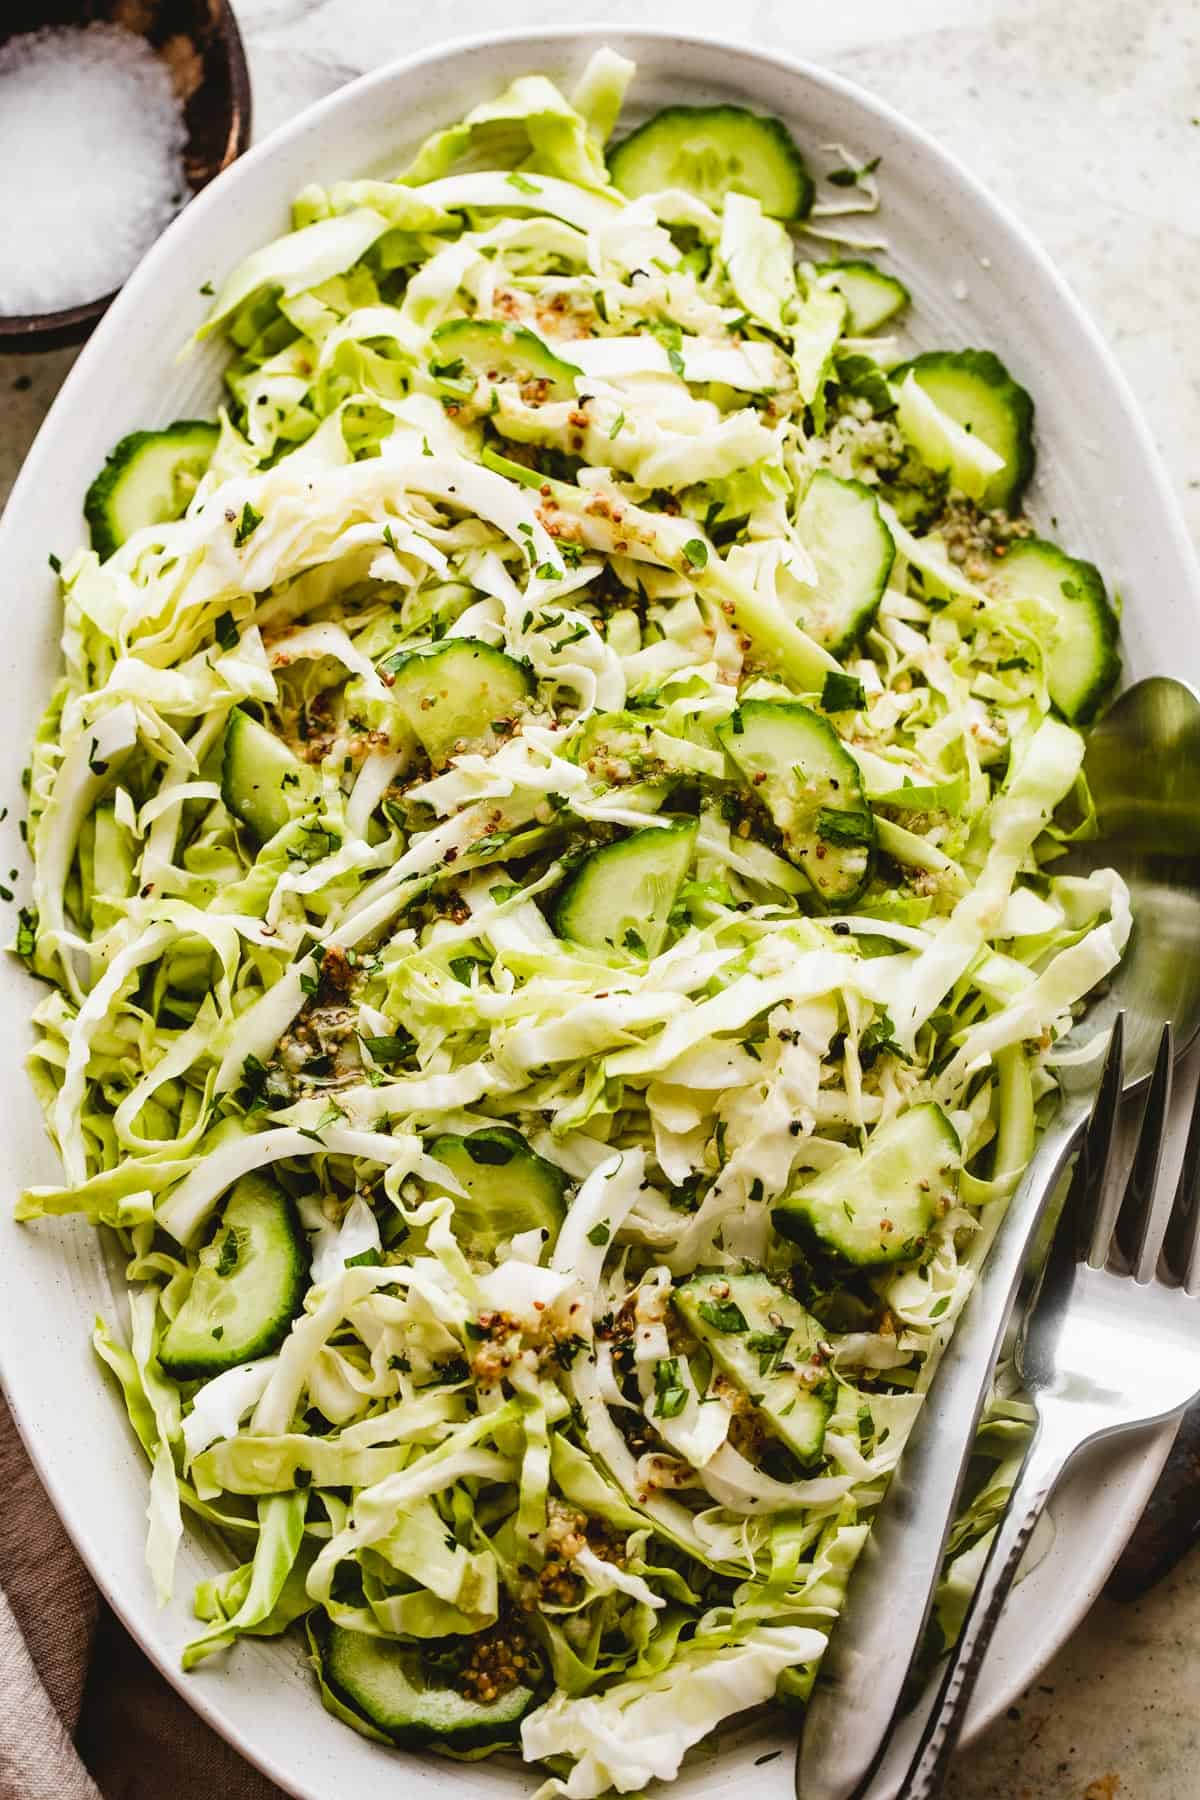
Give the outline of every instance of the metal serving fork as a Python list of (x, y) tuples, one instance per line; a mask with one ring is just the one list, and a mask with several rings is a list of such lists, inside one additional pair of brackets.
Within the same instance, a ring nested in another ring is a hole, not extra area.
[(941, 1786), (997, 1621), (1030, 1537), (1059, 1476), (1079, 1450), (1099, 1439), (1180, 1414), (1200, 1393), (1200, 1305), (1193, 1291), (1200, 1276), (1200, 1093), (1193, 1107), (1180, 1179), (1168, 1210), (1160, 1193), (1159, 1167), (1172, 1083), (1172, 1027), (1164, 1027), (1129, 1174), (1114, 1225), (1104, 1201), (1108, 1190), (1117, 1104), (1122, 1085), (1122, 1019), (1118, 1017), (1109, 1046), (1104, 1074), (1037, 1296), (1017, 1344), (1017, 1369), (1039, 1416), (1035, 1434), (906, 1779), (898, 1790), (905, 1800), (932, 1800)]

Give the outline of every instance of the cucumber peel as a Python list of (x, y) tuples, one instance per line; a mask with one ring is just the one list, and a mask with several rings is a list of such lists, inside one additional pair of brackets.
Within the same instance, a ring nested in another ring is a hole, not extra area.
[(609, 169), (615, 185), (631, 198), (669, 188), (684, 188), (719, 212), (728, 192), (741, 192), (757, 198), (766, 214), (785, 221), (806, 217), (812, 205), (814, 186), (798, 147), (780, 119), (731, 105), (672, 106), (658, 112), (609, 151)]
[(981, 440), (984, 445), (1002, 459), (1003, 466), (981, 480), (976, 498), (983, 507), (1015, 511), (1033, 472), (1035, 456), (1033, 438), (1034, 405), (1030, 394), (1014, 380), (998, 357), (989, 350), (967, 349), (959, 351), (934, 351), (921, 354), (892, 372), (893, 387), (899, 392), (910, 372), (929, 400), (964, 432)]
[(93, 547), (101, 560), (107, 559), (139, 529), (181, 518), (211, 460), (219, 437), (219, 426), (207, 421), (180, 420), (159, 431), (137, 431), (122, 438), (110, 453), (103, 468), (88, 488), (83, 507)]

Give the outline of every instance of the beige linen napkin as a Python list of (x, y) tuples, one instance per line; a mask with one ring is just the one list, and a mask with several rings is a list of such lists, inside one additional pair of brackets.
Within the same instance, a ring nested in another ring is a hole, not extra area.
[(0, 1719), (0, 1800), (201, 1800), (284, 1800), (279, 1790), (245, 1762), (200, 1720), (145, 1658), (99, 1598), (43, 1490), (0, 1395)]

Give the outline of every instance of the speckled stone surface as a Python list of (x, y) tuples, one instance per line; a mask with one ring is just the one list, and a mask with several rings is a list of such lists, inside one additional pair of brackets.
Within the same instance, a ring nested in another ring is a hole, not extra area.
[[(361, 71), (445, 37), (505, 26), (598, 20), (728, 32), (820, 62), (858, 81), (904, 110), (963, 158), (1033, 229), (1104, 330), (1149, 418), (1194, 532), (1200, 537), (1200, 14), (1196, 0), (844, 0), (829, 8), (802, 0), (669, 0), (614, 0), (583, 8), (574, 0), (455, 0), (453, 7), (417, 6), (413, 0), (237, 0), (250, 59), (258, 137)], [(1064, 1651), (1005, 1719), (961, 1760), (947, 1800), (1196, 1800), (1200, 1792), (1200, 1556), (1193, 1553), (1165, 1583), (1133, 1607), (1101, 1601)], [(69, 351), (34, 358), (0, 357), (0, 500), (6, 495), (30, 441), (74, 357)]]

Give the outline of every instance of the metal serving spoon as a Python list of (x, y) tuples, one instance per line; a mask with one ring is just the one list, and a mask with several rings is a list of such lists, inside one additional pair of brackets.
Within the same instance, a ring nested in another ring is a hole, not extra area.
[[(968, 1302), (854, 1574), (811, 1700), (797, 1760), (798, 1800), (850, 1800), (865, 1793), (898, 1718), (911, 1666), (923, 1637), (982, 1408), (1042, 1214), (1080, 1140), (1102, 1070), (1098, 1058), (1087, 1075), (1066, 1076), (1062, 1104), (1042, 1138), (991, 1249), (984, 1277)], [(1200, 1030), (1200, 701), (1184, 683), (1155, 676), (1128, 689), (1091, 733), (1084, 765), (1097, 810), (1098, 836), (1056, 866), (1056, 871), (1084, 874), (1107, 865), (1118, 868), (1130, 887), (1135, 924), (1126, 953), (1107, 994), (1090, 1007), (1083, 1027), (1087, 1036), (1110, 1029), (1119, 1011), (1125, 1014), (1125, 1094), (1142, 1086), (1150, 1077), (1163, 1022), (1173, 1021), (1177, 1051), (1185, 1051)]]

